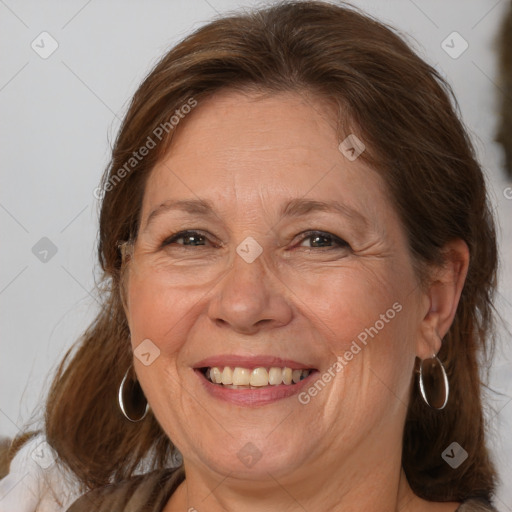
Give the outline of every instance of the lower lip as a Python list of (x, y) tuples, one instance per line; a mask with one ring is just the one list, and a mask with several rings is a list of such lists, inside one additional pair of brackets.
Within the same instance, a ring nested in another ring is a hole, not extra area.
[(249, 407), (270, 404), (297, 394), (301, 391), (318, 372), (314, 370), (307, 377), (295, 384), (288, 385), (284, 384), (272, 386), (263, 387), (259, 389), (233, 389), (225, 387), (221, 385), (211, 383), (200, 370), (194, 370), (201, 380), (202, 384), (210, 395), (221, 400), (232, 403), (236, 405)]

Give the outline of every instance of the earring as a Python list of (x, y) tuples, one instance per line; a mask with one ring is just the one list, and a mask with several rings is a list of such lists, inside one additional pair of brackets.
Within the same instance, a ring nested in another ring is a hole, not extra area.
[(447, 404), (449, 396), (449, 383), (445, 369), (438, 357), (434, 354), (432, 358), (421, 360), (419, 371), (419, 386), (422, 397), (426, 404), (430, 407), (437, 410), (442, 410)]
[(128, 381), (128, 374), (131, 369), (128, 369), (123, 378), (119, 388), (118, 397), (118, 401), (121, 411), (125, 418), (132, 422), (138, 422), (143, 420), (146, 416), (150, 408), (138, 380), (130, 379)]

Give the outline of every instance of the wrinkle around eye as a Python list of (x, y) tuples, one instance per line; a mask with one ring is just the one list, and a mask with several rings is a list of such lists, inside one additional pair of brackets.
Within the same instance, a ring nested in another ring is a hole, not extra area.
[(299, 247), (305, 247), (301, 244), (305, 241), (309, 239), (318, 238), (330, 239), (333, 245), (322, 247), (306, 247), (309, 249), (322, 249), (326, 250), (347, 249), (352, 249), (349, 243), (343, 239), (331, 233), (319, 230), (312, 230), (301, 234), (303, 235)]
[[(179, 240), (184, 240), (188, 238), (192, 238), (208, 240), (207, 236), (199, 232), (190, 230), (185, 230), (187, 231), (182, 231), (172, 235), (168, 237), (160, 244), (164, 247), (170, 246), (171, 244), (175, 243)], [(178, 246), (189, 247), (205, 246), (207, 243), (197, 244), (188, 244), (182, 243), (184, 244), (177, 244)]]

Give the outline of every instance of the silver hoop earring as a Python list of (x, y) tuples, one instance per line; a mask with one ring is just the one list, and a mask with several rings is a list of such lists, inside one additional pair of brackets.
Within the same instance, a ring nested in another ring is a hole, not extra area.
[(435, 353), (432, 358), (421, 360), (419, 371), (419, 386), (422, 397), (426, 404), (430, 407), (437, 410), (442, 410), (447, 404), (449, 396), (449, 381), (444, 366)]
[(150, 408), (138, 380), (128, 379), (128, 374), (131, 369), (128, 369), (123, 378), (118, 391), (118, 401), (121, 411), (125, 418), (132, 422), (138, 422), (143, 420), (146, 416)]

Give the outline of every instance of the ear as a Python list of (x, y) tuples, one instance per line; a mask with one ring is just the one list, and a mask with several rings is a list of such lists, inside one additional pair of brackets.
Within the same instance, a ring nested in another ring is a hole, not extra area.
[(466, 243), (459, 238), (446, 244), (442, 250), (444, 262), (441, 266), (432, 269), (432, 275), (429, 286), (424, 295), (424, 307), (416, 349), (416, 355), (422, 359), (430, 358), (439, 351), (442, 339), (448, 331), (453, 321), (467, 274), (469, 263), (469, 250)]

